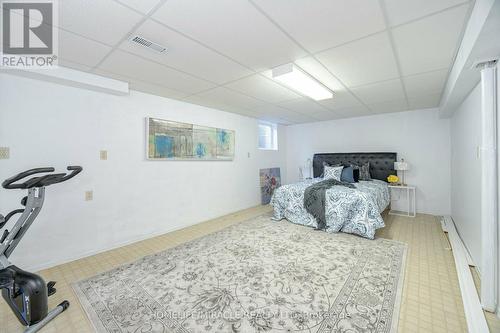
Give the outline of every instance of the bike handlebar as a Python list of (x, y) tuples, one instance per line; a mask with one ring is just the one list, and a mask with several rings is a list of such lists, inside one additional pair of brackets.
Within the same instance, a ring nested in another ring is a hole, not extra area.
[(74, 177), (78, 174), (83, 170), (81, 166), (68, 166), (67, 169), (71, 173), (64, 173), (48, 174), (41, 176), (31, 178), (21, 183), (15, 183), (29, 176), (41, 173), (48, 173), (56, 171), (53, 167), (39, 168), (32, 169), (25, 171), (7, 179), (2, 183), (2, 187), (6, 189), (27, 189), (35, 187), (42, 187), (51, 185), (63, 182), (70, 179)]
[(12, 189), (23, 188), (22, 185), (24, 184), (12, 184), (28, 176), (39, 173), (54, 172), (55, 170), (54, 168), (50, 167), (47, 168), (38, 168), (27, 170), (5, 180), (2, 184), (3, 187), (7, 189)]

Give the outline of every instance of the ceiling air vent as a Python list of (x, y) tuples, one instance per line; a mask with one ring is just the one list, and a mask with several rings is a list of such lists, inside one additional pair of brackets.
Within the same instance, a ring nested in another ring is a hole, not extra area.
[(167, 49), (167, 48), (160, 45), (144, 38), (139, 36), (135, 36), (131, 38), (131, 42), (138, 44), (155, 52), (160, 53), (165, 53)]

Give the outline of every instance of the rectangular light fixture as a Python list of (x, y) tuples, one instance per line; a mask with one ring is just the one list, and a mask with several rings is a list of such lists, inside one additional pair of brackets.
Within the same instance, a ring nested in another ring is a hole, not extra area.
[(328, 99), (333, 97), (333, 92), (300, 68), (292, 63), (290, 63), (274, 68), (272, 71), (272, 75), (273, 79), (285, 85), (303, 95), (305, 95), (315, 100), (321, 100)]

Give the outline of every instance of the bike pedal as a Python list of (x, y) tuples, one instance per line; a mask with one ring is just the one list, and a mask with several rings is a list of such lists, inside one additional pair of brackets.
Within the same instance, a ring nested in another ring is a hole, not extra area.
[(47, 290), (48, 296), (51, 296), (56, 293), (57, 290), (54, 287), (56, 283), (55, 281), (51, 281), (47, 283)]

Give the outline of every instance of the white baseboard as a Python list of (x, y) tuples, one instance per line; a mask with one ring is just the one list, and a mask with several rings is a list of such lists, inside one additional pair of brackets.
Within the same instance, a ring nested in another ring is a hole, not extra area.
[[(480, 277), (480, 272), (479, 268), (475, 263), (470, 254), (470, 252), (467, 247), (463, 242), (461, 242), (464, 247), (465, 251), (466, 258), (469, 266), (475, 267)], [(452, 216), (443, 216), (443, 218), (441, 221), (441, 225), (444, 232), (448, 233), (447, 224), (454, 223), (451, 217)], [(460, 235), (458, 235), (460, 239), (461, 241)]]
[(23, 269), (33, 272), (37, 272), (74, 261), (105, 252), (109, 251), (132, 244), (138, 242), (166, 234), (172, 232), (186, 228), (204, 222), (196, 222), (192, 223), (179, 226), (163, 230), (160, 230), (126, 240), (125, 241), (116, 243), (110, 246), (104, 247), (90, 251), (82, 253), (76, 256), (71, 256), (61, 260), (46, 262), (40, 265), (30, 266)]
[(454, 222), (449, 216), (445, 216), (443, 220), (451, 244), (460, 286), (461, 293), (464, 306), (466, 320), (469, 332), (480, 333), (489, 332), (489, 330), (480, 301), (469, 266), (468, 253), (456, 229)]
[[(25, 267), (22, 268), (26, 270), (32, 272), (36, 272), (64, 264), (91, 256), (101, 253), (109, 251), (132, 244), (141, 241), (159, 236), (179, 230), (202, 223), (212, 220), (208, 219), (210, 220), (198, 221), (171, 228), (154, 231), (141, 236), (128, 239), (124, 241), (113, 244), (110, 246), (100, 248), (90, 251), (82, 253), (76, 256), (70, 256), (61, 260), (58, 260), (47, 262), (42, 263), (44, 264)], [(225, 216), (233, 214), (239, 212), (240, 210), (230, 212), (221, 216)], [(242, 210), (253, 208), (258, 206), (251, 206)]]

